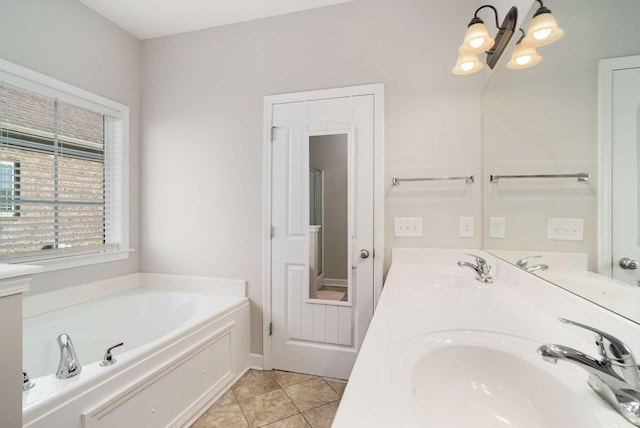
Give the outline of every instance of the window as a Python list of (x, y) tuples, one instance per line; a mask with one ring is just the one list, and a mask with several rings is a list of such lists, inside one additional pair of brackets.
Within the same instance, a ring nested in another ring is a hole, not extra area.
[[(94, 256), (112, 254), (104, 260), (114, 260), (113, 255), (128, 253), (126, 183), (126, 130), (128, 111), (126, 107), (46, 77), (5, 62), (0, 62), (0, 262), (47, 261), (59, 262), (65, 259), (82, 260), (78, 263), (59, 263), (61, 268), (100, 261)], [(30, 79), (24, 79), (2, 71), (2, 66), (24, 72)], [(34, 83), (34, 75), (43, 83)]]
[(16, 204), (16, 198), (19, 197), (19, 162), (15, 162), (3, 160), (4, 161), (0, 161), (0, 216), (4, 217), (19, 216), (19, 208)]

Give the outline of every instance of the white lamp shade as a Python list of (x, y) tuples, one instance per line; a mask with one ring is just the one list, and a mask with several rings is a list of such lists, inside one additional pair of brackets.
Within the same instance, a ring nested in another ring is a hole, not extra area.
[(535, 47), (527, 44), (523, 41), (516, 46), (513, 52), (510, 61), (506, 65), (507, 68), (512, 69), (522, 69), (531, 67), (539, 63), (543, 59), (536, 51)]
[(463, 44), (461, 47), (466, 53), (470, 53), (477, 54), (489, 50), (494, 45), (495, 41), (489, 34), (486, 26), (482, 23), (477, 23), (468, 27), (465, 36)]
[(466, 75), (475, 73), (482, 69), (484, 65), (478, 58), (477, 54), (473, 53), (465, 52), (461, 47), (459, 50), (460, 53), (456, 64), (452, 71), (455, 75)]
[(559, 28), (555, 19), (551, 13), (542, 13), (533, 19), (529, 27), (527, 35), (523, 40), (523, 42), (536, 47), (550, 44), (558, 40), (563, 36), (564, 32), (561, 28)]

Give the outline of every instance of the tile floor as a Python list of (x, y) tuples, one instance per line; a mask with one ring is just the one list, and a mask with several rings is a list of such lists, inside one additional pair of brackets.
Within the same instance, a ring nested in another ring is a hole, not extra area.
[(250, 370), (240, 379), (192, 425), (192, 428), (234, 428), (238, 427), (293, 428), (330, 428), (347, 381), (280, 371), (268, 371)]

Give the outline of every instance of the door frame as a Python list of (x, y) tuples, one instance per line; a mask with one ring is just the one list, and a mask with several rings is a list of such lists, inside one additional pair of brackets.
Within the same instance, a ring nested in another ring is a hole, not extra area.
[(613, 273), (613, 248), (612, 223), (613, 219), (612, 200), (612, 155), (613, 141), (612, 137), (613, 127), (613, 73), (618, 70), (633, 68), (640, 68), (640, 55), (599, 60), (598, 109), (598, 123), (599, 127), (598, 150), (599, 175), (598, 190), (598, 244), (597, 269), (600, 274), (612, 277)]
[(272, 321), (271, 244), (271, 234), (272, 220), (271, 216), (272, 180), (272, 124), (273, 108), (275, 104), (311, 101), (326, 99), (370, 95), (374, 96), (374, 196), (374, 245), (373, 249), (374, 279), (373, 289), (374, 311), (382, 291), (384, 256), (384, 103), (384, 87), (382, 83), (320, 90), (264, 96), (263, 128), (263, 275), (263, 308), (263, 344), (262, 367), (267, 370), (272, 369), (272, 347), (270, 331), (270, 325)]

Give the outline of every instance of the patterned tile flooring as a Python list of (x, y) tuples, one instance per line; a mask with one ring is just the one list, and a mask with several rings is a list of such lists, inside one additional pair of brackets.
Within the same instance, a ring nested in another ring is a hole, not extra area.
[(238, 427), (293, 428), (330, 428), (347, 381), (280, 371), (268, 371), (250, 370), (241, 378), (193, 424), (191, 428), (234, 428)]

